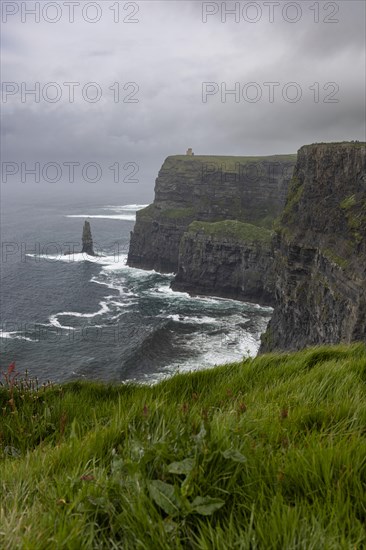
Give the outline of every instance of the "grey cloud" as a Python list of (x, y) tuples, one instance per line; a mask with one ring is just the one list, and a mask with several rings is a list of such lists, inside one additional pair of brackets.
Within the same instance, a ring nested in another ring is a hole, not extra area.
[[(293, 152), (303, 144), (315, 141), (365, 139), (365, 55), (364, 2), (340, 2), (339, 24), (313, 24), (309, 7), (314, 2), (302, 2), (305, 17), (295, 25), (281, 21), (271, 24), (265, 21), (254, 24), (228, 22), (222, 25), (219, 18), (213, 18), (206, 24), (201, 23), (201, 2), (140, 2), (140, 23), (132, 25), (115, 25), (106, 17), (99, 23), (90, 26), (84, 22), (33, 25), (12, 21), (2, 26), (3, 81), (35, 83), (77, 81), (82, 85), (93, 80), (103, 87), (103, 97), (98, 104), (89, 104), (78, 95), (74, 105), (64, 99), (57, 104), (21, 102), (19, 97), (10, 98), (2, 107), (3, 159), (55, 161), (78, 159), (83, 162), (92, 159), (106, 166), (110, 162), (136, 160), (140, 166), (140, 185), (121, 189), (107, 182), (92, 191), (96, 195), (127, 193), (140, 198), (151, 198), (158, 169), (167, 155), (182, 153), (190, 146), (202, 154), (264, 154)], [(227, 82), (228, 89), (237, 83), (277, 81), (282, 85), (290, 81), (299, 82), (304, 98), (294, 105), (279, 96), (274, 103), (262, 100), (254, 104), (243, 101), (236, 103), (229, 96), (226, 103), (221, 103), (219, 93), (202, 104), (202, 82)], [(136, 82), (140, 87), (138, 104), (114, 103), (109, 86), (116, 82)], [(331, 80), (339, 84), (339, 104), (325, 104), (323, 85)], [(321, 101), (315, 105), (309, 86), (319, 81)]]

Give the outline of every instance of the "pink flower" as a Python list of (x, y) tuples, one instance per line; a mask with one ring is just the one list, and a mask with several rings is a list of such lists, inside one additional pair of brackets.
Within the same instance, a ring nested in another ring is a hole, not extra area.
[(15, 369), (15, 362), (12, 362), (8, 367), (8, 369), (7, 374), (10, 375)]

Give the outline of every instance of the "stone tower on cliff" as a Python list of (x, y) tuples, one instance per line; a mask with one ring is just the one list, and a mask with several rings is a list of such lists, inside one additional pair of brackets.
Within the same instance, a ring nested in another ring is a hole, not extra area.
[(93, 243), (90, 225), (89, 221), (85, 221), (83, 229), (82, 238), (82, 253), (85, 253), (91, 256), (95, 256), (95, 254), (93, 248)]

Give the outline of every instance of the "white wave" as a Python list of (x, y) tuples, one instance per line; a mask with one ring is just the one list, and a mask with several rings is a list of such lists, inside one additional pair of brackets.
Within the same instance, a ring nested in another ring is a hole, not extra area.
[(234, 331), (235, 332), (229, 332), (225, 337), (211, 344), (201, 357), (201, 361), (205, 364), (212, 366), (218, 364), (232, 363), (233, 362), (239, 361), (244, 357), (252, 357), (256, 355), (260, 344), (249, 334), (243, 334), (239, 337), (238, 333)]
[[(157, 286), (153, 289), (148, 290), (147, 293), (151, 296), (158, 294), (164, 295), (168, 297), (176, 299), (180, 301), (189, 301), (197, 304), (201, 303), (205, 305), (211, 304), (217, 307), (224, 306), (233, 306), (237, 309), (242, 309), (243, 306), (248, 307), (252, 306), (253, 304), (240, 301), (228, 298), (215, 297), (199, 295), (191, 295), (186, 292), (182, 292), (173, 290), (170, 286), (170, 281), (169, 283)], [(173, 273), (171, 277), (175, 276)]]
[(100, 219), (110, 219), (114, 220), (135, 221), (137, 217), (133, 214), (101, 214), (103, 215), (97, 214), (76, 214), (74, 215), (65, 215), (65, 217), (70, 218), (79, 218)]
[(127, 254), (120, 254), (118, 257), (114, 258), (112, 262), (105, 263), (103, 267), (103, 271), (118, 271), (127, 268)]
[(157, 294), (161, 294), (165, 295), (169, 297), (173, 297), (182, 299), (186, 299), (190, 300), (192, 298), (188, 293), (184, 292), (178, 292), (171, 289), (169, 284), (164, 284), (166, 285), (160, 285), (154, 288), (149, 291), (148, 292), (153, 296)]
[(33, 342), (31, 341), (35, 341), (33, 339), (25, 336), (19, 331), (15, 331), (7, 332), (0, 329), (0, 338), (7, 339), (18, 339)]
[(199, 317), (195, 316), (184, 316), (180, 314), (171, 314), (166, 316), (162, 315), (164, 318), (168, 318), (173, 320), (177, 322), (180, 322), (190, 324), (216, 324), (220, 322), (220, 320), (216, 318), (207, 316), (203, 316)]
[(84, 313), (69, 311), (60, 312), (56, 314), (51, 315), (49, 318), (49, 322), (51, 326), (65, 330), (69, 330), (74, 331), (75, 327), (70, 326), (66, 325), (62, 325), (59, 320), (59, 317), (67, 316), (79, 318), (93, 318), (108, 312), (109, 308), (106, 302), (103, 301), (99, 303), (101, 307), (98, 311), (91, 313)]
[(56, 315), (52, 315), (49, 317), (49, 321), (50, 325), (55, 326), (53, 327), (59, 328), (65, 330), (69, 330), (74, 331), (75, 329), (74, 327), (63, 325), (59, 322), (57, 318), (60, 314), (54, 314)]
[(176, 362), (166, 366), (164, 370), (172, 374), (178, 371), (185, 372), (201, 370), (211, 368), (217, 365), (227, 364), (240, 361), (244, 358), (249, 357), (253, 357), (257, 354), (259, 346), (259, 342), (251, 335), (247, 333), (239, 335), (236, 330), (232, 328), (227, 334), (207, 337), (205, 334), (195, 334), (189, 341), (189, 346), (197, 351), (197, 355), (192, 359)]
[(165, 277), (170, 277), (166, 274), (163, 275), (154, 270), (149, 270), (141, 269), (133, 267), (127, 265), (127, 260), (128, 254), (120, 254), (118, 258), (116, 258), (114, 262), (106, 263), (103, 267), (103, 271), (106, 272), (126, 270), (126, 274), (127, 273), (135, 278), (142, 278), (149, 277), (152, 275), (157, 275)]
[(67, 316), (75, 317), (80, 318), (93, 318), (97, 316), (108, 312), (109, 308), (106, 302), (103, 301), (99, 303), (101, 307), (98, 311), (91, 313), (84, 313), (69, 311), (61, 312), (54, 315), (50, 317), (50, 322), (55, 326), (59, 326), (62, 328), (72, 328), (70, 327), (62, 327), (58, 321), (58, 317)]
[(128, 307), (136, 303), (137, 302), (133, 300), (121, 302), (122, 301), (111, 300), (110, 302), (109, 300), (109, 305), (112, 305), (120, 308), (121, 307), (123, 308)]
[(144, 208), (148, 206), (148, 204), (140, 205), (142, 204), (131, 204), (127, 205), (121, 205), (123, 206), (115, 205), (107, 205), (102, 209), (106, 210), (117, 211), (115, 212), (122, 211), (136, 211)]
[(114, 256), (106, 256), (102, 255), (96, 256), (91, 256), (85, 253), (77, 253), (52, 255), (38, 254), (25, 254), (29, 257), (34, 257), (38, 259), (43, 259), (47, 261), (61, 261), (69, 263), (74, 262), (80, 262), (87, 261), (95, 263), (98, 263), (102, 265), (106, 265), (111, 263), (116, 260)]
[(169, 378), (178, 372), (183, 373), (209, 369), (215, 366), (237, 362), (249, 357), (253, 357), (258, 353), (259, 344), (252, 335), (247, 334), (239, 339), (233, 326), (232, 330), (224, 336), (224, 341), (221, 335), (214, 337), (205, 338), (204, 333), (194, 335), (186, 341), (188, 347), (195, 349), (197, 353), (194, 358), (184, 360), (184, 359), (166, 365), (161, 371), (152, 373), (145, 373), (143, 379), (133, 379), (134, 382), (141, 384), (153, 385), (165, 379)]

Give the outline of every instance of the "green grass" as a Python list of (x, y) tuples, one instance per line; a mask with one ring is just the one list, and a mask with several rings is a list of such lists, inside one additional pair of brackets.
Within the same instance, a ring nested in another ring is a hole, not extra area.
[(357, 203), (355, 195), (351, 195), (351, 196), (345, 198), (340, 204), (341, 209), (347, 210), (352, 207), (356, 205)]
[(250, 224), (241, 222), (234, 220), (224, 220), (226, 221), (212, 222), (214, 223), (194, 221), (188, 226), (188, 232), (194, 233), (201, 232), (207, 236), (216, 237), (221, 239), (224, 238), (246, 242), (251, 241), (256, 241), (270, 243), (272, 234), (270, 230)]
[(340, 207), (345, 213), (350, 234), (352, 239), (355, 243), (360, 244), (365, 239), (366, 231), (366, 202), (361, 193), (356, 195), (352, 195), (346, 198), (341, 202)]
[(137, 212), (137, 220), (150, 220), (165, 219), (169, 220), (184, 219), (190, 219), (196, 215), (196, 210), (194, 207), (180, 208), (167, 208), (165, 209), (157, 208), (155, 204), (151, 204)]
[(168, 163), (179, 161), (188, 162), (196, 162), (201, 164), (214, 165), (224, 168), (229, 171), (237, 170), (238, 165), (243, 166), (248, 164), (268, 162), (271, 163), (290, 163), (295, 164), (297, 158), (297, 154), (286, 154), (284, 155), (258, 156), (230, 156), (208, 155), (196, 155), (192, 156), (182, 155), (174, 155), (167, 158)]
[(293, 176), (289, 186), (286, 202), (284, 209), (278, 221), (281, 228), (281, 224), (296, 224), (297, 222), (296, 210), (299, 202), (303, 194), (304, 190), (304, 185), (298, 180), (297, 176)]
[(0, 548), (5, 549), (156, 549), (313, 549), (360, 549), (366, 547), (366, 347), (359, 344), (350, 346), (322, 347), (292, 354), (268, 355), (196, 373), (178, 375), (155, 386), (113, 385), (77, 382), (34, 391), (26, 388), (0, 389), (1, 411), (0, 436)]
[(146, 207), (141, 209), (136, 212), (136, 216), (137, 220), (145, 219), (147, 220), (151, 220), (155, 218), (157, 214), (157, 210), (155, 204), (152, 203)]
[(333, 262), (337, 264), (340, 268), (345, 269), (348, 267), (349, 262), (350, 261), (346, 259), (337, 254), (332, 250), (328, 248), (329, 249), (322, 249), (322, 252), (324, 256)]
[(188, 207), (186, 208), (175, 208), (163, 209), (160, 211), (160, 215), (162, 218), (173, 219), (182, 219), (191, 218), (195, 216), (196, 214), (196, 209), (193, 207)]
[(358, 141), (344, 141), (342, 142), (322, 142), (305, 145), (302, 148), (310, 147), (315, 146), (324, 146), (328, 147), (330, 146), (335, 147), (342, 146), (346, 146), (358, 148), (361, 148), (366, 146), (366, 142)]

